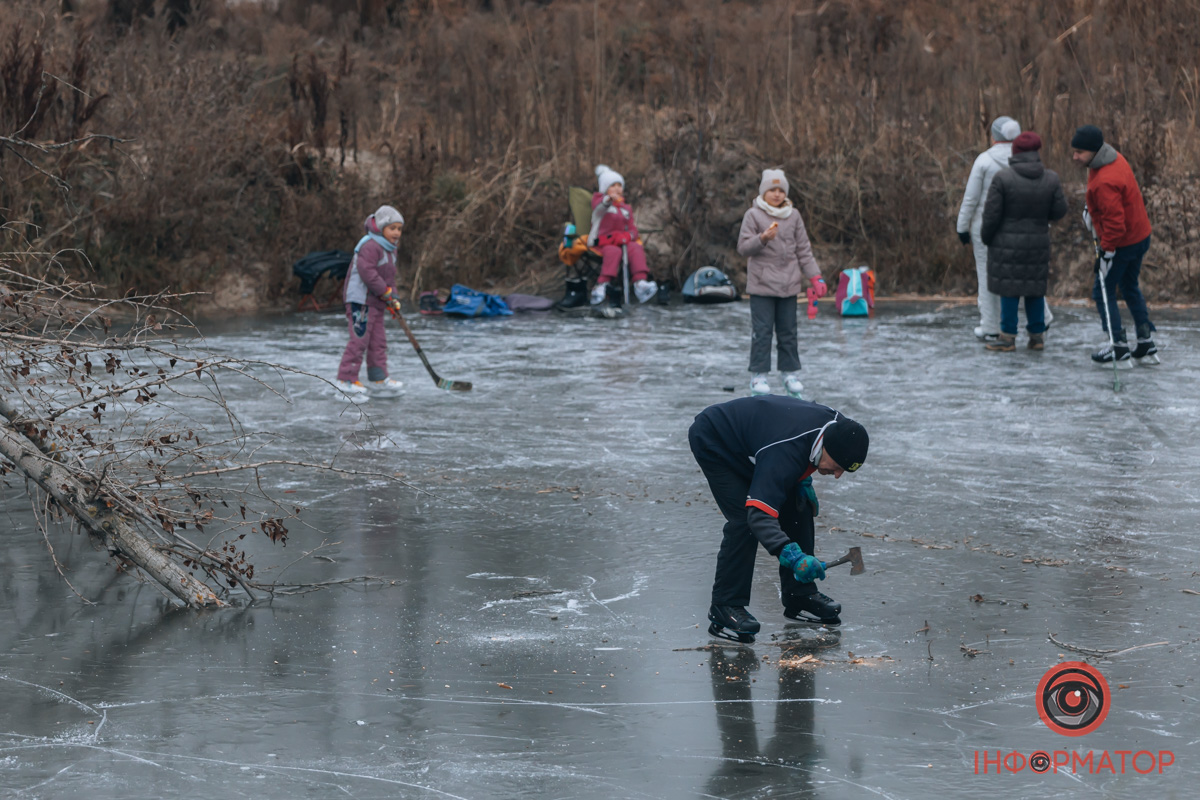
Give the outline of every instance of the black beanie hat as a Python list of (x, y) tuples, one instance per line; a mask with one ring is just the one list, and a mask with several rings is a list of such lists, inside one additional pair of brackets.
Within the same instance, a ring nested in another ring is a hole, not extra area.
[(869, 439), (867, 432), (861, 424), (849, 418), (842, 417), (825, 428), (823, 436), (823, 449), (838, 465), (848, 472), (855, 472), (865, 460), (868, 451)]
[(1095, 152), (1100, 150), (1104, 143), (1103, 135), (1100, 129), (1093, 125), (1085, 125), (1076, 129), (1076, 131), (1070, 143), (1070, 147), (1077, 150)]

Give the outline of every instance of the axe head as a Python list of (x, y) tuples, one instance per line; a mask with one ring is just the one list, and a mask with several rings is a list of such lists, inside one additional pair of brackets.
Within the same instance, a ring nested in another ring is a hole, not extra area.
[(850, 575), (858, 575), (865, 571), (861, 550), (861, 547), (850, 547), (848, 555), (851, 566)]

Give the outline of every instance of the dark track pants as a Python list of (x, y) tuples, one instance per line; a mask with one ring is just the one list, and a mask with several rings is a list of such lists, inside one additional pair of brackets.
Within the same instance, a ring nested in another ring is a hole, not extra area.
[(750, 300), (752, 335), (749, 371), (753, 373), (771, 373), (771, 347), (773, 334), (777, 344), (776, 366), (780, 373), (796, 372), (802, 368), (798, 353), (797, 314), (797, 300), (795, 296), (777, 297), (752, 295)]
[[(713, 435), (710, 423), (706, 419), (698, 418), (689, 431), (689, 444), (719, 507), (726, 520), (718, 555), (711, 602), (715, 605), (726, 605), (744, 607), (749, 605), (755, 560), (759, 543), (748, 527), (746, 501), (755, 466), (748, 459), (729, 453)], [(783, 532), (807, 554), (812, 554), (814, 547), (814, 524), (810, 506), (790, 496), (780, 513), (779, 521)], [(780, 566), (783, 605), (787, 607), (792, 601), (816, 592), (815, 584), (797, 582), (791, 571)]]

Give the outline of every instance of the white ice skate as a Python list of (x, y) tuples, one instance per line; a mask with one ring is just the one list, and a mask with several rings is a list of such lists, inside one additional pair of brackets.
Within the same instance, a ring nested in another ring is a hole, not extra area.
[(644, 303), (654, 297), (658, 289), (656, 282), (652, 280), (639, 280), (634, 283), (634, 293), (639, 303)]
[(753, 396), (766, 395), (771, 393), (771, 389), (765, 374), (759, 373), (753, 375), (750, 386), (751, 394)]
[(336, 380), (335, 385), (336, 389), (344, 399), (352, 403), (359, 404), (367, 402), (369, 398), (367, 388), (359, 381), (351, 381)]
[(797, 399), (803, 399), (802, 395), (803, 385), (796, 373), (786, 373), (784, 376), (784, 385), (786, 393), (791, 397)]
[(998, 332), (994, 332), (990, 333), (986, 332), (982, 326), (977, 326), (973, 332), (976, 338), (981, 341), (988, 342), (996, 341), (998, 338)]
[(403, 390), (403, 383), (389, 378), (384, 378), (383, 380), (370, 382), (369, 394), (374, 397), (384, 398), (397, 396), (401, 394)]

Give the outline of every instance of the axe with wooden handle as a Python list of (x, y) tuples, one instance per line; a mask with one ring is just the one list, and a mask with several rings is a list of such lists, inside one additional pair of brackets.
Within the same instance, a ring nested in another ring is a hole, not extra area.
[(823, 567), (827, 570), (832, 567), (840, 565), (849, 561), (851, 565), (850, 575), (858, 575), (865, 571), (861, 550), (858, 546), (849, 548), (849, 552), (844, 556), (834, 561), (826, 563), (823, 562)]

